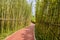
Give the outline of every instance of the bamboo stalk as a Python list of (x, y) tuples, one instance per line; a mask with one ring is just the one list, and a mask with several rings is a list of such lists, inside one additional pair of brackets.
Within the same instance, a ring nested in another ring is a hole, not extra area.
[[(4, 26), (4, 21), (2, 21), (1, 26), (1, 32), (3, 35), (3, 31), (4, 29), (3, 30)], [(2, 3), (2, 20), (4, 18), (3, 13), (3, 8), (4, 8)]]
[[(10, 8), (9, 10), (10, 6), (9, 8), (10, 3), (9, 0), (7, 0), (7, 10), (6, 8), (7, 12), (6, 16), (7, 14), (6, 18), (9, 19), (10, 19), (10, 13), (9, 12)], [(9, 34), (9, 29), (10, 25), (9, 27), (10, 21), (7, 21), (7, 30), (6, 30)]]

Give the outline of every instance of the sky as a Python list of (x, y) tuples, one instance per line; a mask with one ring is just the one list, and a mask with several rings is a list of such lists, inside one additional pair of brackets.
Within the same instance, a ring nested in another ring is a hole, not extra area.
[(26, 1), (30, 4), (32, 1), (32, 15), (36, 16), (35, 15), (35, 7), (36, 1), (34, 0), (28, 0)]

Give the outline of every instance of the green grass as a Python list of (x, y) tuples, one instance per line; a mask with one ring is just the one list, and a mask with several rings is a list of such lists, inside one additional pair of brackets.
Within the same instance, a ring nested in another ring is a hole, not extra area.
[(35, 17), (36, 16), (32, 16), (31, 21), (33, 23), (35, 23), (36, 22)]
[(0, 36), (0, 40), (4, 40), (7, 36), (13, 33), (12, 31), (8, 33), (2, 33)]

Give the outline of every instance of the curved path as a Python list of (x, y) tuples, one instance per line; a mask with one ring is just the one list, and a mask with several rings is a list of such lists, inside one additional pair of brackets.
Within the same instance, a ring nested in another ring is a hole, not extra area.
[(34, 28), (35, 24), (31, 23), (30, 25), (25, 28), (19, 30), (6, 38), (5, 40), (34, 40)]

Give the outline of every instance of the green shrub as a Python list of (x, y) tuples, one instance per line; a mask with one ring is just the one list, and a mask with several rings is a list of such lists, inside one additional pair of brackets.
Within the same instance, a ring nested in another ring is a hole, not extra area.
[(36, 16), (32, 16), (31, 21), (33, 23), (35, 23), (36, 22), (35, 17)]

